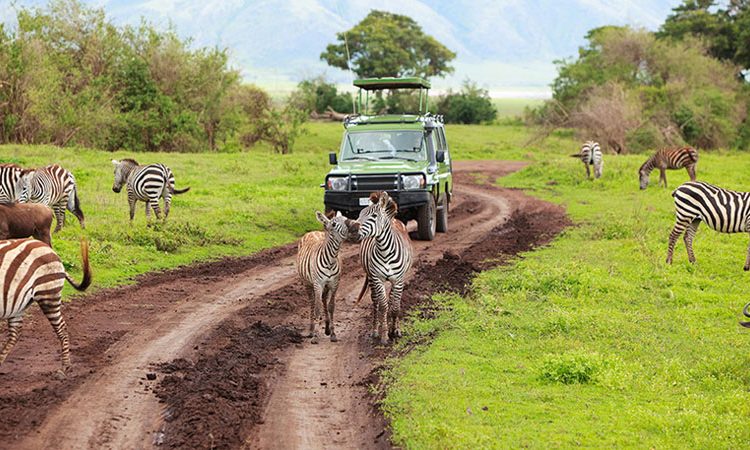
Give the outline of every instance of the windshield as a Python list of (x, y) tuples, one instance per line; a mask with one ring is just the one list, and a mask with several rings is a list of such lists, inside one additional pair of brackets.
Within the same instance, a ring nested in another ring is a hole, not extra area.
[(346, 133), (342, 145), (341, 161), (368, 160), (385, 160), (392, 159), (416, 161), (423, 161), (427, 159), (426, 146), (423, 131), (365, 131)]

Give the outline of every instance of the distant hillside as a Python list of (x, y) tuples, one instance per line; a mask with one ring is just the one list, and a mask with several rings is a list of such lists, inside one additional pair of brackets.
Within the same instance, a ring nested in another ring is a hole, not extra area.
[[(536, 92), (548, 85), (555, 73), (552, 60), (574, 55), (588, 29), (607, 24), (629, 24), (655, 29), (679, 0), (636, 0), (621, 2), (598, 0), (534, 0), (526, 1), (504, 0), (382, 0), (376, 3), (378, 8), (409, 15), (417, 20), (425, 30), (458, 53), (455, 75), (437, 86), (457, 85), (467, 76), (494, 90), (512, 89)], [(217, 45), (231, 48), (234, 63), (248, 80), (283, 87), (301, 78), (326, 71), (336, 81), (347, 82), (347, 75), (320, 62), (318, 56), (338, 31), (346, 30), (364, 17), (373, 5), (371, 1), (355, 0), (86, 0), (91, 4), (103, 6), (111, 17), (119, 23), (137, 23), (141, 16), (165, 27), (172, 23), (183, 37), (191, 36), (199, 45)], [(46, 3), (39, 0), (16, 0), (20, 5), (38, 5)], [(0, 14), (8, 18), (9, 6), (0, 7)]]

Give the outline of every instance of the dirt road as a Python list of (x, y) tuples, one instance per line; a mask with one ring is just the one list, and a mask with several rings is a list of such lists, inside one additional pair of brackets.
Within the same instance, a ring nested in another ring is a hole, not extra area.
[[(389, 348), (375, 346), (365, 335), (370, 315), (369, 296), (357, 305), (354, 301), (363, 279), (354, 244), (342, 249), (347, 269), (341, 283), (336, 310), (337, 344), (324, 339), (316, 346), (300, 336), (306, 325), (307, 304), (293, 268), (295, 245), (287, 245), (248, 258), (224, 260), (141, 277), (134, 286), (103, 291), (66, 305), (64, 312), (72, 336), (74, 368), (67, 380), (57, 381), (52, 374), (57, 365), (55, 337), (42, 315), (33, 309), (17, 347), (0, 370), (0, 447), (28, 449), (45, 448), (301, 448), (389, 448), (386, 425), (367, 389)], [(472, 273), (549, 240), (567, 224), (563, 210), (512, 190), (494, 188), (493, 179), (523, 166), (516, 162), (473, 162), (455, 164), (455, 199), (450, 216), (450, 232), (431, 242), (414, 241), (417, 261), (404, 295), (404, 306), (409, 309), (426, 301), (432, 292), (449, 289), (461, 291)]]

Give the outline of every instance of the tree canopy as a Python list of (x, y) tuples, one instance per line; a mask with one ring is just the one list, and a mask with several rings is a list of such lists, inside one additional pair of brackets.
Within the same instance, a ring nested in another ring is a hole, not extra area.
[(351, 69), (360, 77), (392, 77), (416, 76), (425, 78), (434, 77), (441, 77), (454, 71), (450, 63), (457, 55), (424, 31), (411, 17), (382, 11), (373, 10), (360, 22), (351, 29), (337, 34), (337, 43), (329, 44), (320, 58), (335, 68), (347, 69), (347, 43), (351, 57)]

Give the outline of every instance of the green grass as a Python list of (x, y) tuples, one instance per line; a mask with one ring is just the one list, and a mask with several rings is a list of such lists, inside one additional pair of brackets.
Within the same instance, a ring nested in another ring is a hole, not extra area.
[[(387, 394), (383, 406), (392, 423), (396, 443), (406, 448), (568, 448), (572, 447), (699, 448), (744, 448), (749, 440), (750, 391), (750, 333), (737, 325), (742, 307), (748, 300), (748, 274), (742, 270), (748, 243), (748, 234), (722, 235), (701, 225), (694, 245), (698, 263), (689, 265), (682, 240), (678, 243), (673, 267), (664, 263), (667, 239), (674, 220), (671, 190), (654, 187), (639, 192), (636, 171), (644, 156), (606, 157), (603, 180), (586, 182), (581, 162), (565, 157), (576, 144), (561, 135), (523, 152), (535, 162), (531, 166), (500, 181), (505, 186), (524, 189), (536, 196), (564, 205), (575, 223), (549, 246), (526, 254), (512, 264), (480, 274), (474, 281), (474, 293), (467, 298), (438, 294), (434, 301), (446, 307), (435, 320), (413, 319), (400, 346), (408, 346), (430, 335), (434, 340), (392, 363), (386, 375)], [(735, 189), (750, 188), (750, 155), (738, 153), (703, 153), (698, 168), (699, 178)], [(671, 188), (688, 179), (685, 171), (667, 173)], [(517, 157), (519, 151), (498, 151), (495, 158)]]
[(520, 116), (522, 115), (527, 107), (532, 108), (539, 106), (544, 102), (544, 99), (528, 98), (495, 98), (491, 100), (497, 110), (497, 117), (502, 118)]
[[(262, 249), (294, 241), (305, 232), (319, 227), (314, 215), (315, 209), (323, 209), (323, 191), (319, 186), (329, 169), (327, 153), (338, 149), (343, 127), (333, 123), (313, 123), (299, 140), (292, 155), (277, 155), (261, 144), (244, 153), (224, 154), (202, 154), (105, 152), (90, 149), (8, 145), (0, 147), (0, 162), (13, 162), (29, 167), (58, 163), (73, 172), (77, 180), (82, 208), (86, 216), (87, 229), (81, 230), (75, 218), (69, 212), (64, 230), (53, 236), (53, 246), (73, 275), (80, 278), (79, 238), (86, 235), (91, 245), (91, 258), (95, 281), (94, 288), (108, 287), (129, 282), (138, 274), (231, 255), (250, 255)], [(139, 202), (134, 225), (129, 225), (126, 193), (112, 193), (113, 169), (110, 160), (134, 156), (141, 164), (161, 162), (172, 168), (178, 188), (191, 186), (189, 193), (173, 197), (172, 213), (166, 226), (146, 227), (144, 205)], [(479, 158), (501, 150), (510, 151), (524, 136), (523, 128), (455, 126), (449, 128), (449, 139), (456, 155)], [(67, 286), (66, 295), (74, 291)]]

